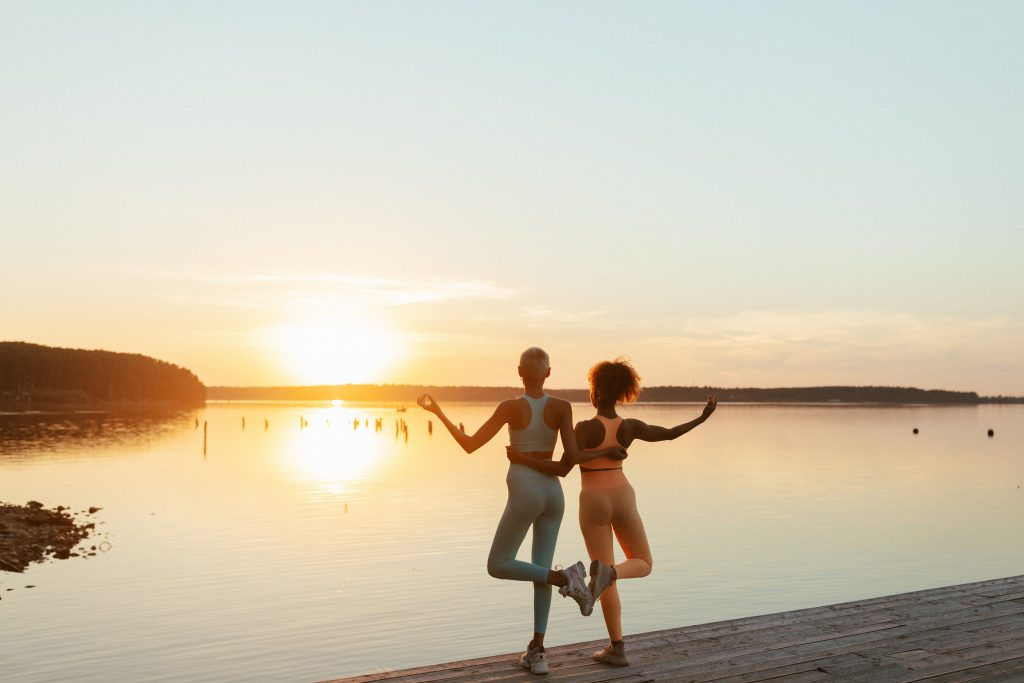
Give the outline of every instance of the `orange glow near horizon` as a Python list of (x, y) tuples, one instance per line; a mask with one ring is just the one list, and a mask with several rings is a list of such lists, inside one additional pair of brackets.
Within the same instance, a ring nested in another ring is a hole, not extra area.
[(310, 385), (362, 383), (380, 383), (393, 368), (404, 354), (397, 334), (378, 323), (354, 316), (347, 316), (344, 321), (315, 322), (279, 325), (266, 330), (265, 335), (276, 356), (296, 383)]

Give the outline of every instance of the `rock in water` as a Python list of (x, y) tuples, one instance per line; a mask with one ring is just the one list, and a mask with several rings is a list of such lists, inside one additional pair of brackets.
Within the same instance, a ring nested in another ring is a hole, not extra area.
[(60, 510), (47, 510), (38, 501), (31, 501), (24, 506), (0, 503), (0, 571), (23, 572), (32, 562), (42, 562), (48, 555), (60, 560), (70, 557), (75, 546), (90, 535), (90, 529), (85, 525), (78, 524), (65, 508)]

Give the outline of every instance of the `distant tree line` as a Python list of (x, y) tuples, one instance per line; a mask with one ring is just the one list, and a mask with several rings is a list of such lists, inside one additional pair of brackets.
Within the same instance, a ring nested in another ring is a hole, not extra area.
[(898, 404), (978, 404), (981, 400), (976, 392), (962, 392), (942, 390), (925, 390), (907, 387), (861, 386), (825, 386), (819, 387), (769, 388), (659, 387), (652, 387), (642, 391), (641, 400), (656, 401), (698, 401), (714, 393), (720, 401), (733, 402), (809, 403), (875, 403)]
[(190, 407), (204, 405), (207, 389), (191, 371), (173, 364), (142, 355), (96, 350), (58, 348), (20, 342), (0, 342), (0, 404), (25, 408), (45, 405), (144, 404)]
[[(969, 405), (992, 402), (1024, 403), (1022, 397), (981, 397), (975, 392), (962, 392), (901, 387), (861, 387), (843, 386), (788, 388), (743, 388), (655, 386), (642, 389), (639, 402), (703, 402), (711, 393), (724, 402), (776, 403), (851, 403)], [(494, 402), (522, 395), (520, 387), (472, 387), (387, 384), (383, 385), (349, 384), (343, 385), (258, 387), (209, 387), (207, 397), (213, 400), (325, 400), (412, 402), (422, 393), (430, 393), (437, 401)], [(589, 402), (587, 389), (550, 389), (550, 394), (575, 402)]]
[[(522, 394), (522, 387), (437, 386), (394, 384), (377, 385), (369, 384), (348, 384), (342, 385), (253, 387), (208, 387), (207, 396), (209, 400), (298, 400), (325, 401), (338, 399), (352, 401), (414, 402), (421, 393), (429, 393), (439, 401), (492, 402), (516, 397)], [(586, 392), (553, 390), (551, 394), (574, 400), (585, 400)], [(578, 394), (584, 398), (577, 398), (574, 394)]]

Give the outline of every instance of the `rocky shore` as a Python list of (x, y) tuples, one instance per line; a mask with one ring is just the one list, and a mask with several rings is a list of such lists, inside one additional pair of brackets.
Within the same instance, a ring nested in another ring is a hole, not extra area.
[(30, 501), (23, 506), (0, 502), (0, 571), (23, 573), (32, 562), (41, 562), (49, 558), (56, 559), (96, 555), (97, 551), (105, 550), (106, 540), (94, 545), (84, 545), (76, 550), (78, 545), (95, 534), (96, 521), (82, 521), (89, 518), (101, 509), (94, 507), (75, 513), (61, 505), (49, 510), (40, 502)]

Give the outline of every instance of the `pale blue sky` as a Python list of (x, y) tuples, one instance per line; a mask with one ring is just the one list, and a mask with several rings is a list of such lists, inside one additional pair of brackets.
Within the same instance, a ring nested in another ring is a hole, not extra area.
[[(585, 367), (601, 358), (629, 353), (649, 384), (693, 382), (730, 385), (899, 384), (1024, 394), (1024, 126), (1024, 2), (339, 3), (24, 3), (0, 2), (0, 225), (6, 257), (0, 285), (16, 295), (0, 300), (0, 338), (138, 351), (190, 366), (208, 383), (285, 383), (316, 380), (283, 360), (281, 325), (329, 340), (368, 329), (400, 351), (401, 362), (383, 366), (375, 378), (446, 383), (513, 383), (516, 350), (540, 342), (553, 353), (556, 386), (582, 386)], [(361, 379), (338, 363), (320, 381)]]

